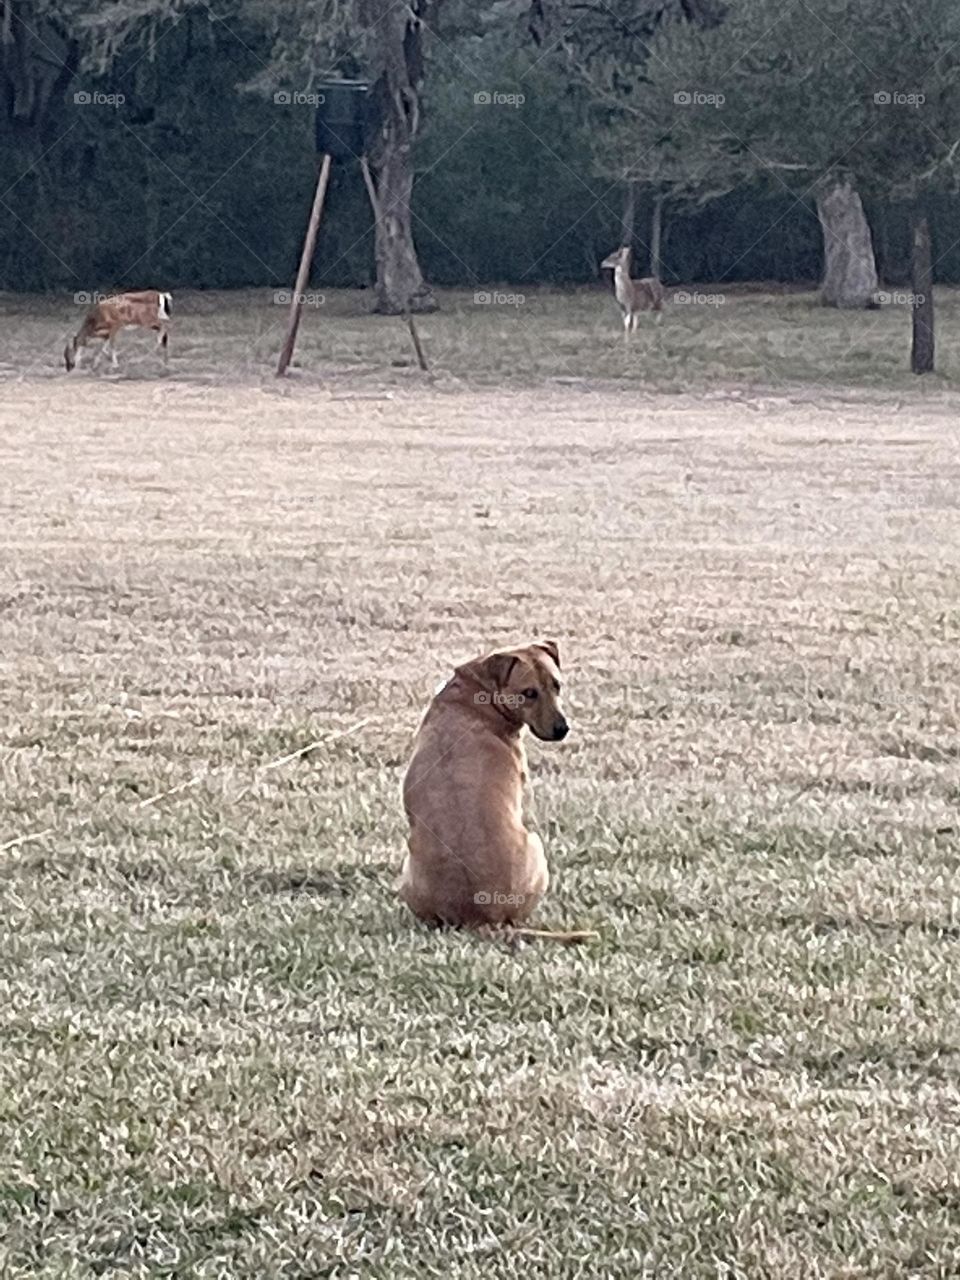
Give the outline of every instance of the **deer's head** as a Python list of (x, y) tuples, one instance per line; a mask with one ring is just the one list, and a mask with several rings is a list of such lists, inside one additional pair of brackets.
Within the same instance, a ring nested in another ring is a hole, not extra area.
[(609, 254), (601, 263), (601, 269), (615, 269), (622, 267), (629, 272), (631, 257), (631, 249), (627, 246), (623, 246)]

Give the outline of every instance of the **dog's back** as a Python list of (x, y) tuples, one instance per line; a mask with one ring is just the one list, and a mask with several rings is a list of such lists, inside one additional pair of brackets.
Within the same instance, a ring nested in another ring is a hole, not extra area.
[(420, 727), (402, 791), (410, 828), (407, 852), (401, 876), (401, 896), (422, 919), (456, 925), (501, 924), (524, 920), (536, 906), (548, 885), (548, 874), (540, 838), (524, 828), (522, 809), (525, 761), (520, 732), (527, 726), (544, 741), (561, 740), (569, 730), (559, 705), (559, 660), (556, 645), (550, 643), (494, 653), (457, 668), (452, 679), (435, 695)]
[(410, 828), (401, 892), (408, 906), (423, 919), (455, 925), (491, 923), (519, 916), (511, 899), (521, 892), (513, 886), (513, 868), (526, 837), (521, 824), (523, 756), (518, 737), (510, 742), (485, 723), (466, 690), (452, 682), (432, 702), (421, 725), (403, 786), (403, 801)]

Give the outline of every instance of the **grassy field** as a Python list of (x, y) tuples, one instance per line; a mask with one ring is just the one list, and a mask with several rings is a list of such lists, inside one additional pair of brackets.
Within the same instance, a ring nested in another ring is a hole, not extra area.
[[(668, 287), (664, 321), (658, 329), (646, 315), (629, 351), (624, 350), (619, 313), (610, 289), (558, 290), (506, 286), (475, 291), (441, 291), (442, 313), (418, 321), (435, 383), (449, 389), (532, 385), (554, 380), (564, 385), (602, 381), (666, 392), (749, 387), (787, 391), (799, 384), (811, 389), (908, 392), (911, 400), (960, 385), (960, 288), (937, 289), (938, 374), (921, 381), (909, 372), (910, 313), (904, 292), (890, 291), (891, 305), (869, 312), (842, 312), (821, 307), (814, 294), (785, 287), (688, 285)], [(202, 385), (265, 379), (275, 366), (287, 319), (289, 291), (250, 290), (227, 293), (175, 292), (172, 375)], [(405, 326), (397, 319), (370, 316), (373, 295), (362, 290), (308, 293), (296, 358), (307, 379), (366, 379), (375, 390), (416, 362)], [(60, 378), (65, 338), (79, 327), (86, 308), (69, 297), (36, 298), (0, 293), (0, 334), (0, 378)], [(124, 334), (118, 348), (127, 373), (141, 380), (161, 376), (148, 339)]]
[[(79, 312), (69, 301), (0, 298), (0, 1274), (4, 1277), (573, 1277), (717, 1280), (954, 1276), (960, 1273), (960, 738), (960, 462), (958, 300), (942, 302), (942, 377), (921, 383), (904, 372), (907, 313), (823, 314), (807, 295), (730, 294), (722, 305), (675, 306), (625, 354), (609, 297), (542, 293), (513, 308), (456, 295), (421, 325), (435, 375), (412, 369), (400, 323), (361, 316), (362, 296), (333, 295), (305, 316), (300, 370), (280, 385), (270, 376), (284, 315), (267, 294), (178, 296), (170, 372), (162, 374), (148, 338), (124, 337), (121, 375), (62, 374), (56, 361)], [(419, 928), (393, 896), (405, 832), (398, 787), (420, 712), (456, 660), (540, 634), (560, 641), (572, 734), (562, 745), (531, 744), (535, 812), (554, 878), (537, 923), (598, 928), (601, 942), (581, 949), (503, 945)], [(265, 767), (316, 739), (307, 757)]]

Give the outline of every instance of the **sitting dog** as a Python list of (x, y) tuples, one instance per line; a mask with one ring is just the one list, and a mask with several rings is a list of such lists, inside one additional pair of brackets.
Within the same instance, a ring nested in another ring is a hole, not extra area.
[[(413, 912), (424, 921), (451, 926), (512, 926), (529, 916), (547, 890), (549, 877), (541, 838), (523, 825), (522, 798), (526, 772), (521, 734), (525, 725), (544, 742), (565, 739), (569, 728), (560, 706), (559, 652), (556, 643), (546, 642), (488, 655), (462, 665), (434, 697), (422, 721), (403, 786), (403, 800), (410, 827), (407, 852), (401, 872), (400, 895)], [(563, 934), (550, 931), (517, 930), (522, 933), (578, 941), (594, 934)]]

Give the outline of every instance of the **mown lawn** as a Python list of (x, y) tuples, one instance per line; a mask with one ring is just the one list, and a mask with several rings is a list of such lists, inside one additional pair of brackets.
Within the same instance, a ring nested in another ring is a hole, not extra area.
[[(125, 337), (121, 376), (60, 376), (55, 365), (71, 308), (5, 299), (5, 386), (0, 419), (0, 1274), (12, 1277), (684, 1277), (948, 1277), (960, 1273), (960, 989), (959, 973), (960, 466), (948, 336), (944, 380), (922, 386), (893, 370), (904, 315), (826, 316), (803, 298), (733, 301), (721, 318), (748, 339), (718, 338), (708, 311), (673, 312), (625, 356), (610, 301), (598, 294), (539, 298), (540, 320), (510, 318), (461, 296), (421, 326), (437, 371), (431, 382), (409, 367), (404, 330), (336, 297), (344, 319), (306, 317), (301, 372), (279, 386), (270, 375), (277, 316), (266, 296), (188, 298), (166, 377), (147, 342)], [(560, 641), (572, 733), (563, 745), (531, 745), (534, 807), (555, 878), (538, 922), (599, 929), (593, 947), (505, 946), (419, 928), (393, 896), (404, 833), (398, 786), (421, 710), (456, 660), (540, 634)], [(824, 343), (857, 325), (881, 326), (823, 370)], [(264, 767), (315, 740), (307, 757)]]

